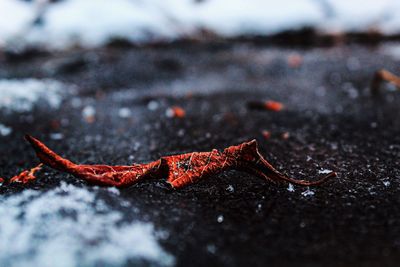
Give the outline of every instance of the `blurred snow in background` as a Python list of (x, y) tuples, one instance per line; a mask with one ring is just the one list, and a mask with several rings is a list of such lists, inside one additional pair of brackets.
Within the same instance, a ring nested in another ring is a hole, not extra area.
[(41, 100), (50, 107), (55, 109), (59, 107), (61, 103), (61, 93), (67, 86), (55, 80), (47, 79), (40, 80), (40, 79), (29, 78), (27, 79), (0, 79), (0, 110), (23, 112), (31, 111), (35, 104), (36, 103)]
[(184, 37), (198, 37), (203, 30), (225, 37), (231, 37), (247, 35), (268, 35), (288, 30), (297, 30), (308, 26), (324, 33), (379, 31), (384, 34), (400, 34), (400, 0), (283, 0), (279, 1), (267, 0), (205, 0), (201, 1), (187, 0), (75, 0), (54, 1), (40, 0), (33, 1), (11, 0), (0, 0), (0, 46), (6, 46), (10, 49), (19, 49), (31, 45), (51, 49), (63, 49), (76, 45), (91, 47), (103, 45), (112, 39), (122, 39), (138, 43), (175, 40)]

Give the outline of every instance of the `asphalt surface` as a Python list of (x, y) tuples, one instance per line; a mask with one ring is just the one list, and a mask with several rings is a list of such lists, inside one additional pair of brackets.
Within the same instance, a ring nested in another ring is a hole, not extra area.
[[(37, 137), (54, 150), (76, 162), (119, 165), (154, 160), (163, 155), (224, 148), (254, 138), (258, 140), (262, 154), (280, 171), (300, 179), (315, 179), (319, 171), (327, 169), (337, 171), (338, 177), (324, 185), (310, 190), (296, 186), (294, 192), (288, 191), (288, 184), (274, 185), (244, 173), (232, 171), (204, 180), (180, 190), (170, 190), (161, 179), (144, 181), (122, 190), (118, 198), (132, 203), (139, 209), (140, 218), (169, 233), (169, 237), (161, 242), (164, 249), (175, 257), (177, 266), (347, 266), (397, 266), (400, 259), (400, 119), (400, 92), (384, 84), (378, 96), (370, 95), (369, 87), (374, 71), (384, 67), (399, 74), (400, 67), (394, 44), (384, 43), (378, 46), (347, 45), (321, 48), (282, 48), (239, 42), (237, 43), (183, 44), (158, 47), (116, 47), (21, 56), (3, 55), (0, 64), (0, 78), (51, 78), (75, 86), (63, 93), (63, 103), (57, 111), (38, 105), (30, 114), (0, 112), (1, 121), (13, 128), (13, 134), (0, 138), (0, 177), (10, 177), (37, 162), (33, 152), (23, 138), (25, 132)], [(86, 183), (66, 174), (46, 168), (38, 174), (38, 180), (26, 186), (17, 185), (0, 187), (0, 194), (7, 195), (19, 194), (25, 187), (47, 191), (65, 181), (81, 187), (91, 187)], [(286, 104), (281, 112), (247, 110), (245, 102), (254, 100), (275, 100)], [(186, 110), (185, 118), (168, 118), (165, 110), (174, 105), (180, 106)], [(94, 121), (90, 122), (82, 116), (82, 109), (91, 105), (96, 111)], [(52, 140), (51, 133), (63, 133), (62, 140)], [(262, 135), (263, 129), (271, 132), (271, 138), (267, 140)], [(128, 108), (131, 113), (126, 117), (120, 108)], [(280, 137), (285, 131), (291, 134), (287, 140)], [(103, 194), (104, 201), (108, 202), (108, 194)], [(129, 217), (131, 212), (124, 209), (124, 214)]]

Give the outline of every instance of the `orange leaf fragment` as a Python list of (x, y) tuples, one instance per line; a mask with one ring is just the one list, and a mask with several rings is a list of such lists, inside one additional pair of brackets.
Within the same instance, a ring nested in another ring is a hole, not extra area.
[(247, 103), (247, 107), (250, 109), (257, 110), (266, 110), (273, 111), (277, 112), (282, 110), (284, 107), (284, 106), (281, 102), (270, 100), (266, 101), (251, 101)]
[(41, 169), (43, 164), (41, 163), (35, 167), (28, 170), (25, 170), (23, 171), (19, 174), (15, 176), (10, 179), (10, 183), (21, 183), (25, 184), (31, 181), (36, 179), (35, 174), (35, 173)]
[(281, 102), (273, 101), (266, 101), (264, 105), (267, 110), (276, 111), (276, 112), (281, 111), (284, 107), (284, 106)]

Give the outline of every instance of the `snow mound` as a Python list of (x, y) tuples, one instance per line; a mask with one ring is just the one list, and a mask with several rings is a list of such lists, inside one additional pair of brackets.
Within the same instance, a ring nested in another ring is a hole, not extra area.
[[(153, 225), (149, 223), (124, 221), (122, 212), (112, 208), (102, 200), (98, 198), (98, 194), (101, 189), (106, 193), (106, 189), (93, 188), (89, 190), (64, 183), (58, 187), (46, 192), (31, 190), (26, 190), (19, 194), (6, 197), (0, 195), (0, 261), (2, 265), (11, 267), (26, 266), (58, 267), (67, 266), (122, 266), (128, 263), (141, 263), (145, 262), (157, 266), (169, 266), (174, 264), (174, 258), (165, 252), (158, 244)], [(110, 197), (119, 197), (116, 193)]]

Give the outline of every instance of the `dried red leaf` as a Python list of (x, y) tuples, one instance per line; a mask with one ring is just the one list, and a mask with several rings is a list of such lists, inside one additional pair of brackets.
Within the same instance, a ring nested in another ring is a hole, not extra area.
[(295, 184), (305, 186), (318, 185), (337, 175), (333, 171), (321, 179), (313, 182), (293, 179), (283, 175), (274, 168), (260, 154), (255, 140), (238, 145), (229, 147), (221, 151), (215, 149), (210, 152), (195, 152), (184, 154), (163, 157), (156, 161), (145, 164), (136, 164), (129, 166), (89, 165), (79, 165), (61, 157), (52, 151), (38, 140), (30, 136), (25, 137), (31, 144), (35, 150), (38, 157), (43, 163), (55, 169), (66, 172), (95, 184), (114, 186), (121, 187), (130, 185), (138, 181), (149, 177), (164, 178), (175, 188), (179, 188), (197, 181), (204, 178), (216, 175), (226, 170), (232, 169), (244, 171), (270, 181), (286, 181)]
[(41, 163), (35, 167), (28, 170), (25, 170), (23, 171), (19, 174), (11, 178), (9, 182), (12, 183), (20, 183), (25, 184), (36, 179), (35, 173), (41, 169), (43, 164)]
[(4, 182), (4, 179), (0, 177), (0, 184), (1, 186)]
[(132, 184), (138, 180), (155, 175), (155, 174), (161, 170), (161, 160), (156, 161), (146, 164), (136, 164), (129, 166), (90, 165), (79, 165), (61, 157), (52, 151), (40, 141), (32, 137), (27, 135), (26, 138), (31, 144), (35, 150), (38, 157), (44, 164), (54, 169), (69, 173), (77, 177), (88, 181), (94, 184), (115, 186), (120, 187)]

